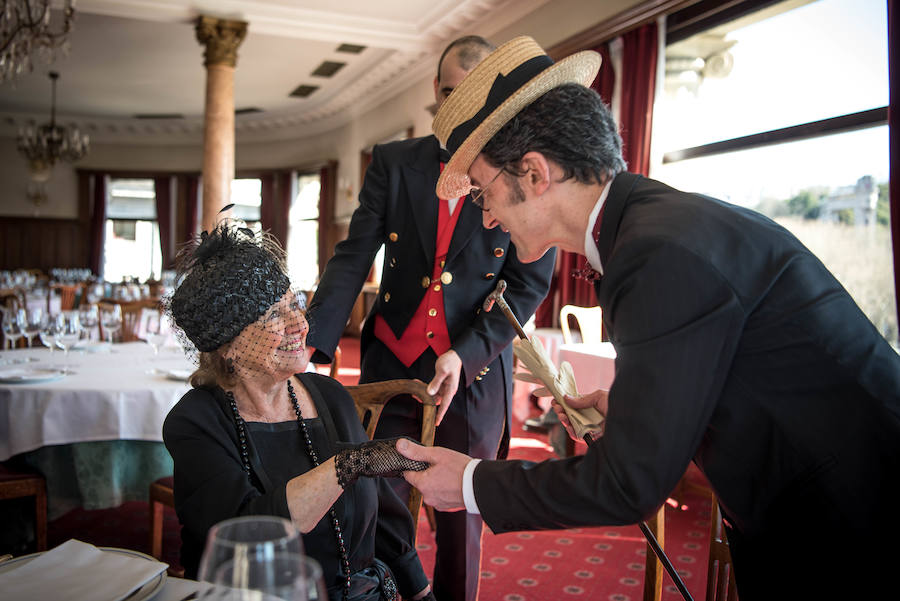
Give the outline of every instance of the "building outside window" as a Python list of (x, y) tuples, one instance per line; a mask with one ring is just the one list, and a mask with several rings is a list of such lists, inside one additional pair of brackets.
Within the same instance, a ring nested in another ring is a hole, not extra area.
[(889, 342), (898, 344), (896, 300), (894, 294), (888, 190), (889, 152), (887, 117), (888, 87), (886, 3), (876, 0), (789, 0), (681, 39), (667, 40), (664, 83), (658, 90), (654, 109), (652, 177), (685, 191), (698, 192), (762, 212), (793, 232), (833, 273)]

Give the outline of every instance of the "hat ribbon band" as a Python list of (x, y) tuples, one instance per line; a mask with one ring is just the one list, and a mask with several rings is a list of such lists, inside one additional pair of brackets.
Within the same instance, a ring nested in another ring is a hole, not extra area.
[(508, 98), (526, 83), (553, 64), (553, 60), (547, 55), (539, 55), (521, 64), (507, 74), (498, 73), (491, 87), (484, 105), (473, 117), (455, 127), (448, 138), (446, 145), (451, 154), (455, 153), (472, 132), (496, 109)]

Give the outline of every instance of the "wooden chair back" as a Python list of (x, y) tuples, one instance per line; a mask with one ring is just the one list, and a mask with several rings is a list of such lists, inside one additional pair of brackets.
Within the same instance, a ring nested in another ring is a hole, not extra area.
[(723, 526), (722, 512), (715, 495), (712, 495), (709, 560), (707, 578), (706, 601), (737, 601), (738, 599), (731, 557), (726, 535)]
[[(423, 405), (423, 416), (419, 442), (425, 446), (432, 446), (434, 441), (436, 414), (436, 404), (434, 398), (427, 391), (427, 385), (418, 379), (398, 379), (346, 387), (356, 405), (357, 412), (369, 438), (373, 437), (377, 424), (385, 404), (393, 397), (403, 394), (408, 394), (417, 398)], [(422, 504), (422, 493), (413, 487), (410, 494), (408, 506), (413, 519), (417, 520)]]
[(572, 305), (565, 305), (560, 310), (560, 327), (562, 331), (563, 343), (568, 344), (575, 342), (570, 330), (569, 319), (569, 315), (574, 317), (580, 331), (582, 342), (590, 344), (602, 342), (602, 310), (599, 306), (591, 307), (583, 307)]

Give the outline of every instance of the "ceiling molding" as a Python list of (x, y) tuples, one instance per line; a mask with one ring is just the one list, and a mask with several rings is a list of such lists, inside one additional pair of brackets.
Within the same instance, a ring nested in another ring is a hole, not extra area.
[[(433, 77), (438, 57), (447, 43), (461, 35), (476, 33), (489, 37), (545, 4), (549, 0), (434, 0), (417, 20), (405, 22), (350, 14), (297, 8), (284, 0), (109, 0), (79, 0), (77, 7), (78, 13), (147, 21), (185, 24), (192, 22), (200, 13), (248, 21), (248, 35), (256, 33), (298, 39), (368, 45), (370, 64), (356, 63), (353, 67), (357, 75), (336, 86), (325, 85), (308, 99), (299, 100), (296, 107), (235, 116), (235, 135), (239, 142), (302, 138), (320, 134), (340, 127), (382, 103), (400, 95), (412, 86)], [(195, 115), (176, 120), (137, 119), (130, 117), (67, 116), (64, 107), (60, 107), (58, 121), (77, 125), (97, 143), (123, 143), (143, 145), (202, 145), (203, 133), (203, 116)], [(0, 136), (14, 137), (20, 127), (29, 121), (46, 122), (47, 112), (37, 109), (33, 111), (0, 111)], [(239, 57), (237, 70), (242, 69)]]

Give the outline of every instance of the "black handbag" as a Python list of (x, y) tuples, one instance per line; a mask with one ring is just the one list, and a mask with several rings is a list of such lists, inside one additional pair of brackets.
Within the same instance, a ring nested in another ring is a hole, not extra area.
[[(372, 565), (351, 575), (349, 596), (346, 601), (399, 601), (399, 595), (395, 580), (388, 566), (376, 557)], [(341, 599), (341, 591), (329, 591), (332, 598)]]

